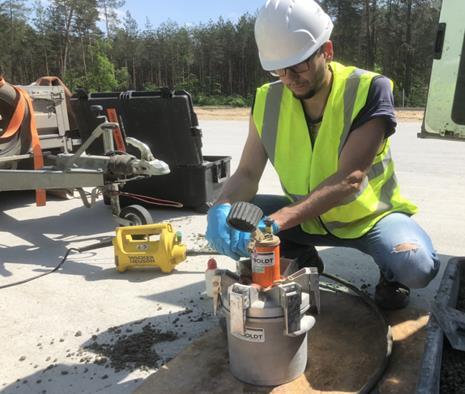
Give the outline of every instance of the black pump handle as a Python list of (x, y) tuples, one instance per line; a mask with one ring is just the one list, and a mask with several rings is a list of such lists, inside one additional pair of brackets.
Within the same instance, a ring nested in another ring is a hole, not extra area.
[(253, 204), (246, 202), (234, 202), (232, 206), (227, 218), (227, 223), (232, 227), (238, 230), (246, 232), (252, 232), (256, 230), (261, 218), (263, 217), (263, 211), (257, 206)]

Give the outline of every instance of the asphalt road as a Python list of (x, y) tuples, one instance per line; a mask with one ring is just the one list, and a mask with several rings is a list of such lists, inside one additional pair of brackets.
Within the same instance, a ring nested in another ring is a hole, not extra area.
[[(146, 376), (154, 371), (154, 362), (144, 368), (115, 370), (110, 364), (115, 354), (105, 356), (100, 348), (82, 349), (92, 343), (105, 344), (110, 348), (148, 327), (162, 332), (173, 331), (178, 338), (169, 342), (158, 339), (154, 347), (161, 363), (173, 357), (193, 340), (215, 325), (210, 302), (203, 294), (204, 288), (203, 280), (207, 257), (190, 258), (178, 266), (175, 272), (168, 275), (152, 270), (140, 272), (131, 271), (121, 274), (115, 271), (112, 247), (81, 254), (71, 254), (61, 271), (26, 284), (1, 290), (0, 315), (0, 391), (7, 393), (127, 393), (137, 387)], [(111, 234), (115, 226), (107, 206), (100, 202), (92, 209), (84, 208), (78, 199), (67, 200), (51, 199), (45, 208), (35, 208), (32, 193), (3, 193), (0, 202), (0, 286), (30, 277), (49, 270), (58, 263), (68, 248), (86, 245)], [(465, 186), (465, 144), (458, 142), (422, 140), (416, 138), (421, 123), (401, 123), (393, 139), (393, 151), (398, 177), (403, 193), (420, 206), (420, 212), (415, 218), (431, 236), (441, 258), (442, 266), (453, 256), (465, 256), (465, 212), (463, 201)], [(378, 270), (369, 257), (355, 250), (339, 248), (322, 248), (320, 252), (328, 272), (337, 274), (360, 286), (364, 283), (371, 292), (378, 280)], [(208, 155), (231, 155), (233, 170), (237, 165), (247, 133), (247, 121), (203, 121), (203, 154)], [(156, 221), (170, 220), (177, 231), (181, 230), (189, 248), (204, 247), (205, 216), (194, 212), (155, 209), (151, 212)], [(425, 289), (412, 292), (412, 307), (426, 309), (433, 298), (442, 273)], [(267, 167), (260, 186), (260, 193), (280, 193), (279, 183), (272, 169)], [(218, 258), (220, 267), (234, 269), (236, 263), (225, 257)]]

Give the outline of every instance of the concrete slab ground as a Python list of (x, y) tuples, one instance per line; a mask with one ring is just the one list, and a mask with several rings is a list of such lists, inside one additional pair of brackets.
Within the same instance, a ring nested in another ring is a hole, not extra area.
[[(203, 274), (208, 257), (193, 257), (180, 264), (174, 273), (166, 275), (154, 270), (120, 273), (114, 269), (113, 251), (110, 247), (81, 254), (70, 254), (66, 263), (58, 272), (25, 284), (0, 290), (0, 366), (0, 391), (6, 393), (126, 393), (132, 391), (163, 362), (172, 358), (190, 343), (215, 325), (210, 303), (204, 296)], [(108, 207), (101, 202), (91, 209), (84, 208), (78, 199), (66, 200), (51, 199), (45, 208), (34, 207), (32, 193), (2, 193), (0, 200), (0, 286), (30, 277), (49, 270), (58, 264), (68, 248), (87, 245), (112, 234), (114, 226)], [(439, 253), (443, 267), (450, 257), (465, 255), (465, 211), (463, 207), (465, 155), (464, 144), (457, 142), (422, 140), (415, 138), (421, 123), (400, 123), (392, 148), (398, 176), (403, 192), (421, 207), (416, 219), (430, 234)], [(247, 133), (247, 121), (202, 121), (204, 155), (231, 155), (233, 170), (237, 165)], [(371, 291), (378, 280), (377, 269), (369, 257), (351, 249), (322, 248), (321, 253), (328, 271), (344, 277), (359, 286), (365, 283)], [(181, 230), (190, 249), (204, 247), (205, 216), (194, 212), (152, 209), (151, 213), (156, 221), (170, 220), (177, 231)], [(140, 349), (141, 368), (126, 367), (121, 355), (130, 351), (134, 342), (155, 345), (151, 348), (157, 353), (146, 354)], [(440, 275), (426, 289), (413, 291), (412, 307), (427, 309), (439, 282)], [(260, 193), (280, 193), (279, 184), (272, 169), (267, 167), (260, 188)], [(219, 257), (219, 267), (234, 269), (235, 263), (226, 257)]]

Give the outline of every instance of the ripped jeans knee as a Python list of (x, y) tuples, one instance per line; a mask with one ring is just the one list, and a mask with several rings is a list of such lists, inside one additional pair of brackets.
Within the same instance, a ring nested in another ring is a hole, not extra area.
[(411, 288), (421, 288), (426, 287), (429, 283), (436, 275), (439, 269), (440, 262), (434, 251), (428, 250), (418, 242), (404, 242), (395, 245), (388, 256), (388, 260), (384, 262), (382, 270), (387, 280), (399, 282)]
[(420, 246), (416, 243), (410, 242), (412, 243), (403, 243), (399, 244), (394, 247), (393, 253), (399, 253), (412, 251), (414, 252), (418, 250)]
[(371, 255), (388, 281), (397, 281), (411, 288), (424, 288), (437, 275), (440, 263), (430, 237), (416, 221), (410, 216), (396, 211), (383, 218), (362, 238), (358, 242), (361, 251)]

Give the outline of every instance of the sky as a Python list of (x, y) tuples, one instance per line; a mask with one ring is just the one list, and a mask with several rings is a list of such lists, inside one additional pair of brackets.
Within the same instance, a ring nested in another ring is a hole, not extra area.
[(168, 21), (168, 19), (181, 25), (197, 25), (202, 22), (207, 22), (211, 19), (215, 22), (221, 15), (224, 19), (235, 21), (242, 15), (247, 12), (253, 14), (265, 3), (265, 0), (126, 0), (125, 6), (120, 10), (123, 14), (128, 10), (136, 21), (141, 29), (145, 28), (146, 18), (149, 18), (151, 24), (156, 27), (162, 23)]

